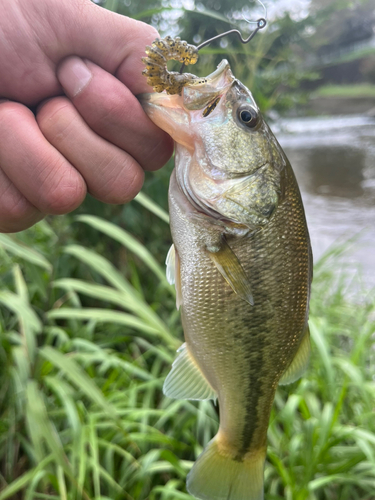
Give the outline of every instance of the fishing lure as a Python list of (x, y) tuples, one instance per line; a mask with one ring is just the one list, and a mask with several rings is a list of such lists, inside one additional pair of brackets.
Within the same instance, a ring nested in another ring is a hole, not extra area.
[(198, 80), (197, 76), (187, 73), (183, 74), (176, 72), (170, 72), (167, 68), (167, 61), (174, 60), (186, 64), (195, 64), (198, 59), (198, 48), (183, 41), (179, 37), (173, 38), (168, 36), (163, 39), (156, 39), (151, 46), (146, 46), (146, 52), (147, 56), (141, 60), (146, 64), (146, 69), (141, 73), (147, 77), (147, 83), (157, 92), (161, 92), (165, 90), (168, 94), (180, 94), (182, 89), (186, 84)]
[[(260, 18), (256, 21), (257, 27), (245, 40), (237, 29), (233, 29), (218, 35), (204, 42), (198, 46), (189, 44), (178, 37), (174, 38), (168, 36), (163, 39), (156, 39), (151, 46), (146, 46), (146, 50), (147, 57), (141, 58), (147, 68), (141, 73), (147, 77), (147, 83), (153, 88), (155, 92), (162, 92), (165, 90), (169, 95), (181, 94), (182, 88), (188, 84), (200, 84), (207, 83), (207, 79), (198, 77), (189, 73), (182, 73), (185, 65), (194, 64), (198, 61), (198, 54), (199, 50), (217, 40), (232, 34), (236, 34), (242, 43), (246, 44), (252, 40), (258, 31), (266, 27), (267, 22), (265, 18)], [(183, 63), (180, 72), (172, 72), (167, 70), (167, 61), (173, 60)]]

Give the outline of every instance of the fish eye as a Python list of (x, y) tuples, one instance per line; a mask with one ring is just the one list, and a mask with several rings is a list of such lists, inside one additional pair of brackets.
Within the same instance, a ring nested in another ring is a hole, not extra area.
[(258, 114), (256, 110), (251, 106), (247, 104), (239, 107), (237, 112), (239, 120), (247, 127), (250, 128), (254, 128), (258, 123)]

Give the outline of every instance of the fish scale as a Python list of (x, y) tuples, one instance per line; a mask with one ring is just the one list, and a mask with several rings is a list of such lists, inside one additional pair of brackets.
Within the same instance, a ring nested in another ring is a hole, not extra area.
[[(271, 379), (271, 387), (268, 393), (268, 400), (272, 401), (275, 388), (272, 384), (286, 368), (287, 360), (282, 353), (288, 346), (294, 346), (295, 352), (306, 320), (306, 307), (308, 296), (308, 246), (306, 240), (307, 232), (303, 209), (296, 213), (292, 205), (299, 193), (290, 188), (272, 221), (248, 240), (244, 239), (233, 243), (232, 248), (244, 266), (245, 272), (251, 279), (256, 307), (252, 308), (230, 290), (208, 257), (202, 258), (202, 249), (197, 245), (192, 245), (195, 235), (189, 231), (186, 221), (174, 218), (173, 197), (171, 193), (171, 224), (173, 239), (179, 251), (181, 275), (190, 276), (182, 290), (184, 299), (182, 310), (185, 339), (192, 347), (193, 355), (213, 387), (218, 391), (222, 420), (231, 422), (238, 436), (252, 435), (254, 426), (258, 426), (261, 420), (263, 436), (257, 441), (264, 442), (269, 418), (270, 404), (265, 405), (265, 414), (257, 416), (257, 385), (266, 365), (267, 379)], [(225, 394), (237, 393), (235, 389), (245, 380), (249, 382), (249, 397), (244, 399), (248, 402), (242, 430), (231, 411), (238, 412), (237, 402)], [(210, 352), (212, 360), (216, 360), (214, 352), (236, 344), (236, 338), (239, 342), (240, 348), (227, 355), (227, 365), (232, 366), (230, 380), (225, 366), (221, 369), (221, 363), (209, 367), (205, 353)], [(263, 350), (261, 344), (266, 337), (272, 352), (267, 352), (267, 364), (256, 361), (262, 358)], [(287, 234), (283, 246), (274, 246), (275, 233), (281, 237)], [(284, 259), (287, 252), (297, 253), (297, 264)], [(305, 278), (305, 283), (300, 283), (296, 291), (288, 283), (297, 283), (301, 272)], [(241, 454), (251, 450), (251, 441), (242, 445)], [(304, 241), (305, 253), (301, 255), (298, 250), (300, 241)], [(242, 372), (242, 366), (249, 361), (249, 374)], [(284, 290), (280, 290), (278, 283), (285, 283)], [(218, 329), (218, 324), (226, 326), (225, 331)], [(233, 369), (234, 362), (238, 366), (237, 374)], [(252, 367), (253, 351), (257, 353)], [(225, 398), (226, 404), (221, 404), (221, 397)], [(264, 259), (265, 252), (268, 258)]]
[[(141, 102), (153, 121), (172, 135), (176, 143), (176, 166), (171, 178), (169, 193), (171, 231), (174, 244), (174, 272), (169, 264), (169, 275), (174, 273), (186, 344), (174, 363), (164, 385), (165, 395), (187, 399), (218, 398), (220, 413), (220, 426), (217, 434), (198, 458), (187, 478), (187, 490), (201, 500), (263, 500), (263, 470), (266, 453), (267, 429), (276, 388), (279, 383), (289, 383), (299, 378), (307, 364), (309, 355), (308, 308), (312, 275), (312, 260), (309, 236), (299, 189), (292, 168), (272, 133), (262, 118), (249, 90), (231, 74), (228, 64), (225, 60), (203, 85), (184, 86), (181, 96), (151, 95)], [(244, 117), (252, 116), (250, 129), (241, 119), (241, 110), (246, 110)]]

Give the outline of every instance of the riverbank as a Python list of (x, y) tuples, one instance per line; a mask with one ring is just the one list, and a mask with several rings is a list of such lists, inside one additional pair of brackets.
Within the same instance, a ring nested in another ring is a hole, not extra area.
[(358, 84), (356, 85), (328, 85), (321, 87), (311, 94), (310, 98), (307, 104), (300, 109), (298, 114), (306, 116), (349, 115), (353, 114), (358, 115), (375, 116), (375, 85), (367, 84)]
[(351, 97), (312, 97), (307, 105), (303, 109), (301, 114), (312, 116), (330, 115), (334, 116), (343, 115), (357, 115), (362, 114), (368, 116), (375, 116), (375, 97), (349, 98)]

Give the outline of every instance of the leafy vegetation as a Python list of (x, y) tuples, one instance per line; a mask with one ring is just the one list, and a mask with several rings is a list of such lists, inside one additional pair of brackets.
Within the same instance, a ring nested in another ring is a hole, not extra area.
[[(157, 174), (147, 174), (146, 193), (124, 207), (105, 207), (89, 197), (74, 216), (55, 217), (15, 236), (0, 235), (0, 499), (125, 500), (189, 500), (184, 480), (197, 455), (216, 432), (218, 423), (217, 407), (208, 402), (171, 401), (162, 395), (162, 385), (183, 337), (173, 289), (166, 283), (163, 261), (170, 243), (166, 205), (166, 190), (172, 163)], [(346, 275), (340, 275), (336, 250), (326, 255), (315, 267), (310, 319), (313, 349), (309, 371), (298, 383), (278, 389), (269, 429), (269, 444), (265, 475), (266, 500), (372, 500), (375, 496), (375, 365), (374, 361), (375, 309), (373, 297), (353, 294), (348, 299)], [(266, 37), (259, 34), (250, 46), (240, 46), (230, 40), (227, 47), (207, 47), (197, 74), (208, 74), (224, 54), (229, 58), (235, 74), (250, 86), (263, 110), (273, 107), (284, 110), (296, 102), (300, 82), (315, 74), (296, 70), (302, 55), (290, 47), (307, 45), (304, 35), (315, 17), (294, 22), (286, 15), (270, 28)], [(185, 39), (208, 38), (229, 28), (220, 14), (185, 10), (179, 25)], [(160, 2), (107, 0), (106, 7), (161, 26), (170, 7), (160, 7)], [(228, 15), (244, 1), (224, 2)], [(315, 15), (322, 16), (324, 8)]]
[[(120, 227), (101, 218), (86, 215), (74, 218), (62, 217), (44, 222), (16, 236), (0, 235), (0, 356), (1, 360), (0, 385), (0, 500), (11, 499), (131, 499), (144, 500), (189, 499), (185, 487), (185, 477), (197, 455), (217, 430), (217, 409), (209, 402), (172, 401), (162, 396), (162, 385), (182, 336), (178, 315), (174, 305), (174, 290), (166, 282), (163, 268), (144, 245)], [(316, 265), (310, 321), (313, 347), (310, 369), (302, 380), (278, 391), (269, 429), (269, 446), (265, 477), (267, 498), (296, 500), (369, 499), (375, 496), (375, 433), (374, 302), (369, 298), (360, 304), (346, 299), (346, 281), (331, 270), (338, 252), (332, 252)], [(85, 229), (96, 232), (105, 245), (117, 249), (128, 264), (125, 272), (95, 249), (83, 245), (78, 236), (65, 238), (69, 222), (80, 230), (75, 233), (85, 239)], [(142, 202), (165, 219), (167, 215), (143, 196)], [(152, 214), (155, 226), (166, 224)]]

